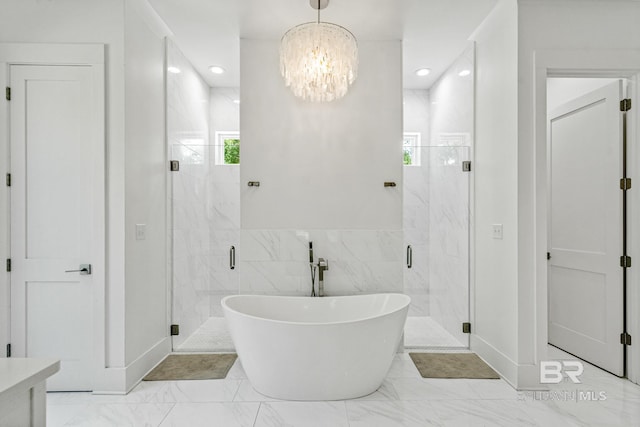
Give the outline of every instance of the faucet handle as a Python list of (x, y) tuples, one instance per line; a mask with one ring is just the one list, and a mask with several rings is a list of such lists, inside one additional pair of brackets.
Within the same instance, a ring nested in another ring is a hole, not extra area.
[(323, 258), (319, 258), (318, 261), (318, 267), (319, 267), (325, 270), (328, 270), (328, 261)]

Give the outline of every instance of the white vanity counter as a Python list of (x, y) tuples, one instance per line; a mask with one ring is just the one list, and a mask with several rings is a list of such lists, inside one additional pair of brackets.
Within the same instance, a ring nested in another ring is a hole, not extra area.
[(0, 427), (11, 426), (46, 426), (46, 379), (57, 372), (60, 366), (59, 361), (51, 359), (19, 358), (0, 358)]

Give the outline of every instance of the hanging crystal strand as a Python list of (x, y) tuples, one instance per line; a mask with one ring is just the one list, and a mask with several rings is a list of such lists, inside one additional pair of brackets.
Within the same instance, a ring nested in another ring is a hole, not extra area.
[(315, 102), (326, 102), (343, 97), (357, 77), (358, 60), (357, 55), (357, 42), (352, 34), (342, 27), (329, 23), (316, 22), (304, 24), (291, 29), (283, 36), (280, 52), (280, 68), (286, 85), (290, 86), (295, 96)]

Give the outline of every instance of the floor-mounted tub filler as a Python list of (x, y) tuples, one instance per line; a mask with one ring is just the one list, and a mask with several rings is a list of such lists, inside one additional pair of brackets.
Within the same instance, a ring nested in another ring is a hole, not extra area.
[(372, 393), (380, 387), (389, 369), (401, 339), (410, 301), (407, 295), (392, 293), (319, 298), (253, 295), (236, 295), (223, 298), (222, 304), (236, 350), (248, 378), (255, 390), (269, 397), (288, 400), (338, 400), (356, 398)]

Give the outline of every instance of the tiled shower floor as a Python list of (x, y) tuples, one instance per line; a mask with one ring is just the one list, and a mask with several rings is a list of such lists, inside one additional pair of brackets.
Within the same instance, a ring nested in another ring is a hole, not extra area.
[(229, 334), (226, 319), (222, 317), (211, 317), (205, 322), (174, 351), (183, 352), (209, 352), (213, 351), (218, 352), (231, 351), (235, 351), (233, 343)]
[(426, 317), (408, 316), (405, 324), (404, 335), (404, 344), (406, 348), (467, 348), (468, 344), (461, 343), (452, 335), (448, 332), (437, 322), (430, 317)]
[[(408, 348), (465, 348), (469, 345), (461, 343), (434, 320), (429, 317), (419, 317), (409, 316), (406, 321), (404, 333), (404, 345)], [(224, 318), (216, 317), (211, 317), (175, 350), (181, 352), (202, 352), (213, 351), (217, 352), (234, 351), (234, 347)]]

